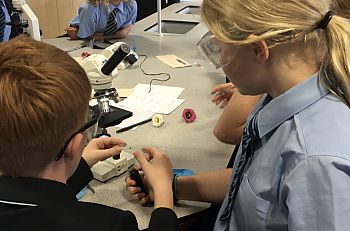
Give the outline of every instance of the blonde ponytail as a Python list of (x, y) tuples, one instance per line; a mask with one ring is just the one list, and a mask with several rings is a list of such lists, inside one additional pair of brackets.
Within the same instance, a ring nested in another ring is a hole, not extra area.
[(340, 98), (350, 107), (350, 22), (349, 20), (335, 15), (330, 22), (325, 30), (325, 35), (327, 42), (327, 51), (324, 59), (322, 63), (320, 73), (321, 78), (331, 91), (335, 94)]

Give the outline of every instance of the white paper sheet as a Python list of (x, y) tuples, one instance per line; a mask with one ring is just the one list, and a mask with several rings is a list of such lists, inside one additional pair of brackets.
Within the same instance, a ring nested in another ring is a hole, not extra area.
[(168, 86), (156, 85), (151, 85), (151, 92), (149, 92), (150, 88), (150, 85), (148, 84), (138, 84), (133, 88), (134, 90), (134, 94), (143, 94), (147, 93), (150, 95), (155, 96), (159, 96), (170, 97), (175, 99), (176, 98), (181, 94), (184, 89), (185, 88)]
[(184, 88), (154, 85), (152, 85), (151, 92), (149, 92), (150, 85), (146, 84), (139, 84), (134, 87), (134, 93), (126, 99), (118, 104), (127, 109), (136, 109), (148, 111), (156, 113), (166, 114), (170, 113), (182, 103), (186, 100), (180, 99), (176, 99), (181, 93), (184, 89)]

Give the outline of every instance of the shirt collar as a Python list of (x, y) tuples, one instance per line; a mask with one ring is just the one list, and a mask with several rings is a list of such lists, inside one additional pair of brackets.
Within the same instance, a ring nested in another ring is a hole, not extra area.
[(260, 138), (264, 136), (294, 115), (306, 108), (323, 97), (329, 93), (329, 90), (324, 87), (321, 83), (317, 73), (308, 79), (290, 89), (286, 92), (268, 102), (267, 97), (269, 96), (264, 96), (259, 102), (256, 107), (253, 111), (248, 118), (248, 122), (258, 111), (260, 111), (257, 116), (257, 120)]
[(5, 176), (0, 176), (0, 201), (37, 205), (41, 205), (56, 204), (61, 205), (74, 203), (78, 202), (72, 190), (65, 184), (55, 181), (43, 179), (33, 178), (27, 178), (21, 177), (17, 178)]
[(109, 4), (109, 8), (111, 13), (114, 9), (118, 9), (118, 11), (121, 11), (119, 12), (124, 13), (124, 1), (122, 1), (117, 5)]

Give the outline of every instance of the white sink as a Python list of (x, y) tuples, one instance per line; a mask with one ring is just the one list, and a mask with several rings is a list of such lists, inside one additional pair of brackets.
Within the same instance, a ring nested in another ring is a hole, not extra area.
[[(199, 24), (199, 22), (179, 21), (166, 20), (162, 20), (161, 23), (161, 29), (162, 33), (184, 34), (185, 34), (188, 32), (197, 25)], [(155, 24), (144, 30), (147, 32), (158, 32), (158, 25), (156, 22)]]
[(176, 13), (181, 14), (200, 14), (200, 6), (187, 6), (183, 8), (176, 12)]

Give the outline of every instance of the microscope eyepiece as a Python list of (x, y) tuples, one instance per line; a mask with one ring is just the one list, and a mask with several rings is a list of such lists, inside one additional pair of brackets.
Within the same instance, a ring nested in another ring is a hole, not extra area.
[(130, 49), (128, 45), (124, 44), (123, 44), (118, 47), (118, 48), (114, 53), (107, 61), (103, 66), (101, 69), (101, 72), (105, 75), (110, 75), (120, 62), (122, 62), (125, 57), (130, 53)]

